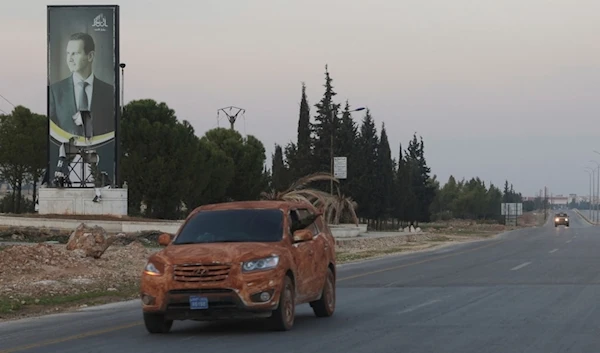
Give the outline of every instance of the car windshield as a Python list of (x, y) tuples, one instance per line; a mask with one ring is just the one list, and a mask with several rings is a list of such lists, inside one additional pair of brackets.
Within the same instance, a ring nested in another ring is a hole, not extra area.
[(237, 209), (231, 210), (201, 211), (188, 221), (172, 244), (218, 243), (221, 242), (276, 242), (281, 240), (283, 235), (283, 211), (276, 209)]

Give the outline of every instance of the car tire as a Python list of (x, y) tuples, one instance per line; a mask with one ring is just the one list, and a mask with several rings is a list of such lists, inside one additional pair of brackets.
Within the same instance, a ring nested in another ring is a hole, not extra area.
[(314, 313), (318, 317), (329, 317), (333, 315), (335, 311), (336, 299), (336, 284), (335, 277), (331, 269), (328, 267), (326, 278), (320, 299), (316, 301), (310, 303)]
[(288, 331), (292, 329), (295, 319), (295, 289), (292, 280), (289, 276), (285, 276), (283, 285), (277, 309), (273, 311), (272, 315), (270, 318), (272, 328), (277, 331)]
[(174, 320), (165, 320), (164, 315), (160, 314), (155, 314), (145, 313), (143, 314), (145, 326), (148, 332), (152, 334), (161, 334), (168, 333), (171, 329)]

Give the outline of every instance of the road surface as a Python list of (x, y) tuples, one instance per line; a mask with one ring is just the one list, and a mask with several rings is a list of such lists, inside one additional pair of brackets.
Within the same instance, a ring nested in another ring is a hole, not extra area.
[(298, 308), (298, 316), (294, 330), (285, 333), (271, 332), (258, 322), (216, 323), (177, 322), (169, 335), (149, 335), (142, 326), (139, 302), (130, 302), (88, 309), (80, 312), (0, 324), (0, 353), (17, 352), (59, 352), (63, 353), (100, 352), (279, 352), (379, 352), (437, 352), (481, 353), (485, 352), (528, 353), (575, 352), (598, 352), (600, 345), (600, 310), (597, 304), (600, 297), (600, 235), (597, 228), (587, 223), (570, 210), (571, 228), (554, 227), (550, 220), (546, 226), (503, 234), (496, 239), (455, 246), (425, 253), (374, 260), (339, 267), (337, 312), (329, 319), (316, 319), (307, 305)]

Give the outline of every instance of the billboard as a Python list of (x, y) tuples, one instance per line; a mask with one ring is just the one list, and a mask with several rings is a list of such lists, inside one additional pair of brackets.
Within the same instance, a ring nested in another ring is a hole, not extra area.
[[(48, 6), (47, 11), (48, 22), (47, 35), (47, 74), (48, 155), (48, 164), (49, 187), (56, 187), (60, 176), (64, 177), (65, 187), (93, 187), (95, 179), (104, 181), (101, 186), (114, 183), (117, 177), (118, 137), (120, 109), (119, 93), (119, 7), (115, 5), (92, 5), (88, 6)], [(99, 179), (100, 174), (105, 178)]]

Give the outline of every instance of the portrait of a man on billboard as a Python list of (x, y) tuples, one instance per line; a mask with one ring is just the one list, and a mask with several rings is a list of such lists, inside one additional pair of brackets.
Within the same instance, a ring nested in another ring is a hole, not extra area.
[(114, 115), (114, 86), (109, 83), (103, 81), (94, 75), (93, 66), (96, 48), (94, 40), (91, 35), (79, 32), (71, 35), (66, 47), (66, 63), (70, 71), (71, 75), (55, 83), (50, 86), (50, 118), (63, 130), (71, 134), (88, 137), (102, 135), (114, 131), (115, 120)]

